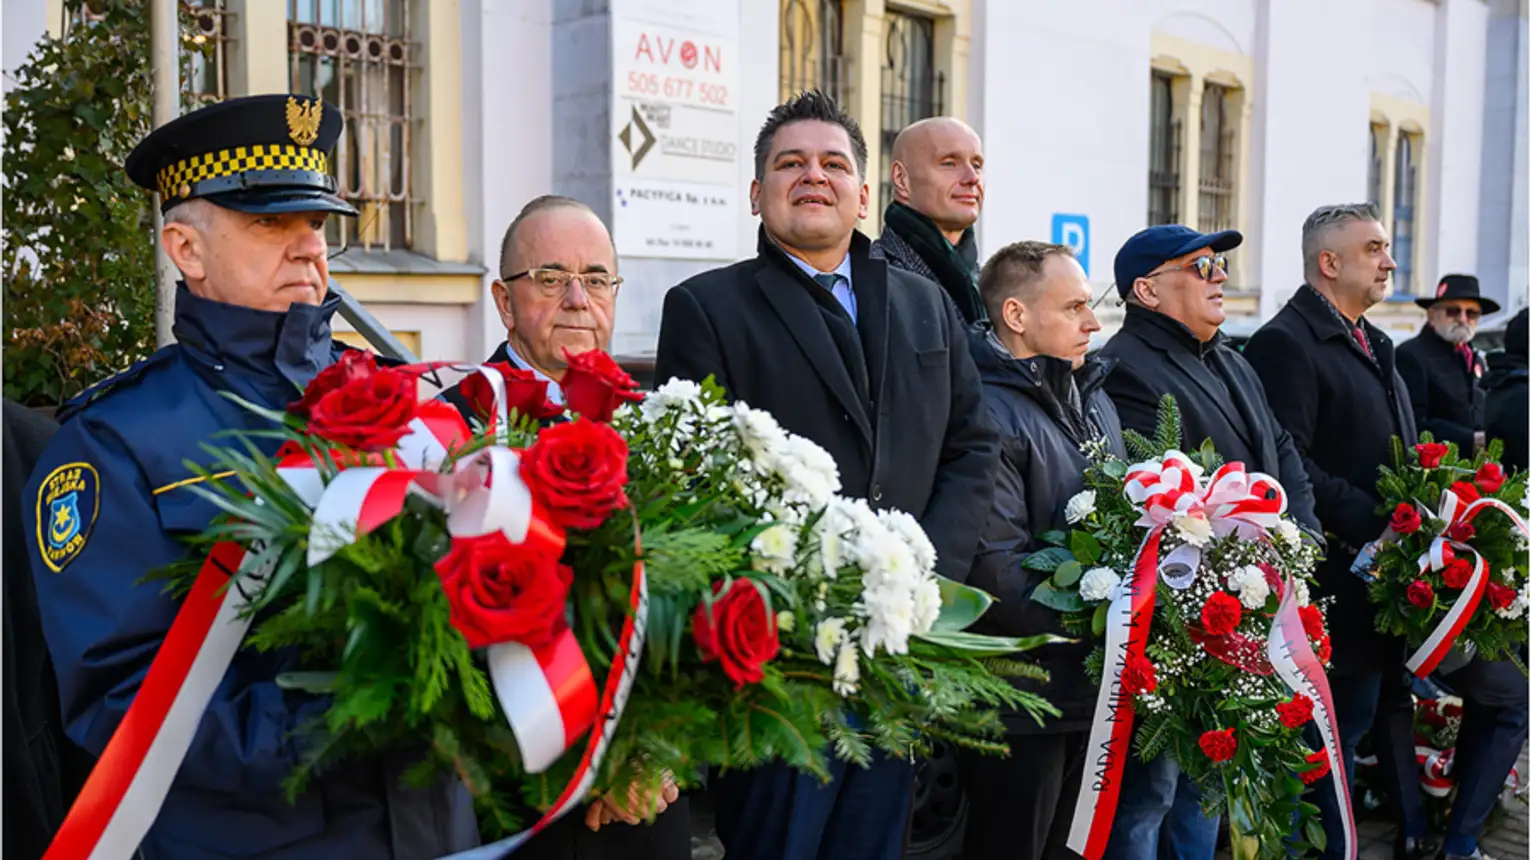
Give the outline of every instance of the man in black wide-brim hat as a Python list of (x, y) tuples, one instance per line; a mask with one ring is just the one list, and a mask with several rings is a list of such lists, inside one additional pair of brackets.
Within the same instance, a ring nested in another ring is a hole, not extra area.
[(1486, 368), (1482, 356), (1469, 346), (1483, 315), (1498, 312), (1499, 304), (1481, 295), (1477, 277), (1466, 273), (1443, 276), (1433, 297), (1419, 298), (1416, 303), (1427, 310), (1427, 324), (1420, 334), (1397, 348), (1397, 368), (1408, 388), (1419, 432), (1430, 431), (1436, 440), (1456, 443), (1463, 456), (1471, 457), (1484, 443), (1485, 394), (1478, 384)]

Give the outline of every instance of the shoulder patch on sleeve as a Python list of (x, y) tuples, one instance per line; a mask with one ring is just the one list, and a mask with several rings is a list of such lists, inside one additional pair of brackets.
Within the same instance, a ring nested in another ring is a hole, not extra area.
[(39, 484), (36, 516), (38, 548), (43, 561), (51, 571), (60, 572), (82, 552), (99, 511), (100, 485), (98, 472), (90, 463), (72, 461), (55, 469)]

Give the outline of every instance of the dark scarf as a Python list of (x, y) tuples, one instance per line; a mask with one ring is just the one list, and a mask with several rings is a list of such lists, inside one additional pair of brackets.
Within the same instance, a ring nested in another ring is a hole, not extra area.
[(953, 246), (928, 217), (895, 200), (888, 207), (884, 215), (884, 223), (909, 245), (932, 270), (967, 322), (987, 320), (987, 314), (977, 290), (977, 252), (974, 232), (970, 227), (964, 231), (957, 245)]

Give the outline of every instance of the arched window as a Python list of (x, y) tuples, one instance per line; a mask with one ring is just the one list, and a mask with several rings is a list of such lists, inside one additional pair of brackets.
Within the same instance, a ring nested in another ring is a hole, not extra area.
[(1393, 217), (1393, 256), (1398, 266), (1393, 276), (1397, 292), (1404, 295), (1413, 293), (1413, 279), (1415, 258), (1417, 170), (1414, 160), (1414, 137), (1403, 132), (1398, 137), (1395, 155)]
[(803, 90), (821, 88), (843, 106), (848, 96), (849, 60), (844, 51), (842, 0), (782, 0), (780, 16), (780, 51), (781, 81), (780, 96), (782, 101)]

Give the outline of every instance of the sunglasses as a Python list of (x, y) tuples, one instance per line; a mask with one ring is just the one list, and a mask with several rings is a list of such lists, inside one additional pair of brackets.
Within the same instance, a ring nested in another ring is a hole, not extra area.
[(1142, 277), (1149, 278), (1172, 271), (1193, 269), (1202, 280), (1210, 281), (1215, 270), (1228, 274), (1228, 263), (1226, 254), (1203, 255), (1182, 265), (1163, 268)]
[(1482, 316), (1482, 311), (1477, 308), (1473, 308), (1458, 306), (1443, 306), (1438, 309), (1442, 314), (1448, 318), (1455, 319), (1463, 316), (1468, 321), (1478, 321)]

